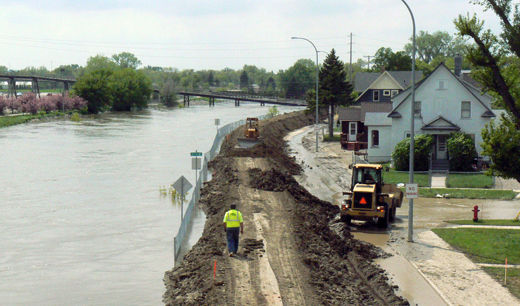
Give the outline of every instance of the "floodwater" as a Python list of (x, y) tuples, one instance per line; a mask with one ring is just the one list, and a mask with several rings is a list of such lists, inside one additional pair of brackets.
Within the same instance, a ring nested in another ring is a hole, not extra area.
[[(220, 118), (221, 125), (251, 116), (257, 116), (267, 113), (268, 107), (244, 103), (238, 108), (232, 103), (223, 102), (210, 109), (206, 104), (188, 108), (169, 110), (152, 109), (136, 113), (104, 114), (84, 119), (78, 123), (66, 120), (27, 124), (0, 129), (0, 243), (0, 304), (9, 305), (117, 305), (160, 305), (164, 288), (162, 279), (165, 271), (173, 266), (173, 239), (180, 223), (180, 208), (159, 193), (160, 188), (171, 184), (182, 175), (194, 184), (195, 174), (191, 167), (190, 152), (197, 150), (204, 152), (209, 150), (215, 134), (214, 118)], [(294, 111), (296, 107), (277, 107), (281, 112)]]

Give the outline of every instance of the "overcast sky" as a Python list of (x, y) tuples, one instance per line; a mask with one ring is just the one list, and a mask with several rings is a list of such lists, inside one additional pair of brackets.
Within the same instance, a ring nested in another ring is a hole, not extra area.
[[(0, 0), (0, 64), (13, 69), (19, 69), (29, 66), (45, 66), (51, 69), (63, 64), (85, 64), (88, 57), (100, 54), (108, 56), (125, 51), (132, 52), (146, 65), (200, 70), (204, 69), (241, 68), (245, 63), (274, 71), (287, 68), (300, 58), (309, 58), (315, 61), (315, 52), (310, 44), (301, 40), (291, 40), (292, 35), (306, 37), (314, 42), (318, 50), (329, 51), (334, 47), (343, 61), (349, 62), (349, 34), (353, 33), (353, 61), (368, 55), (373, 55), (379, 47), (391, 47), (394, 51), (401, 50), (411, 37), (412, 27), (410, 16), (401, 0), (297, 0), (285, 1), (263, 0), (259, 1), (235, 0), (150, 0), (146, 1), (128, 0), (107, 1), (98, 0), (80, 1), (56, 0), (42, 1), (38, 0), (8, 1)], [(492, 12), (483, 12), (481, 7), (470, 4), (468, 0), (407, 0), (415, 16), (417, 30), (455, 32), (453, 21), (458, 15), (475, 12), (486, 21), (486, 25), (496, 32), (500, 29), (499, 22)], [(325, 55), (320, 53), (320, 61)]]

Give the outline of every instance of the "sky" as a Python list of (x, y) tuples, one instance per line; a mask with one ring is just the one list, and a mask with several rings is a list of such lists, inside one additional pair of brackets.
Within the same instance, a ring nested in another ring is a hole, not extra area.
[[(312, 41), (318, 50), (328, 52), (333, 48), (342, 61), (350, 62), (350, 33), (352, 33), (352, 54), (353, 62), (366, 56), (373, 56), (379, 47), (390, 47), (395, 51), (402, 50), (412, 35), (412, 23), (409, 12), (401, 0), (290, 0), (284, 1), (264, 0), (260, 1), (238, 0), (150, 0), (146, 1), (128, 0), (96, 0), (82, 1), (54, 0), (42, 1), (38, 0), (8, 1), (0, 0), (0, 64), (14, 70), (30, 66), (54, 69), (60, 65), (73, 64), (85, 65), (88, 58), (99, 54), (107, 56), (126, 51), (135, 54), (144, 65), (200, 70), (229, 68), (240, 69), (246, 64), (276, 72), (289, 67), (300, 58), (316, 59), (314, 48), (305, 40), (291, 40), (292, 36), (304, 37)], [(476, 13), (493, 32), (500, 33), (500, 24), (493, 12), (483, 11), (482, 7), (472, 4), (467, 0), (407, 0), (415, 18), (417, 31), (445, 31), (451, 34), (455, 33), (453, 21), (459, 14)], [(319, 53), (320, 61), (325, 57), (325, 53)]]

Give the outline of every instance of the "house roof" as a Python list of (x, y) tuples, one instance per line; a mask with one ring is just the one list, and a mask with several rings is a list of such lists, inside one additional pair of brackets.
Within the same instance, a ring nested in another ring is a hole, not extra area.
[[(495, 115), (492, 111), (474, 92), (474, 90), (478, 90), (478, 88), (456, 76), (442, 61), (432, 72), (430, 75), (416, 83), (415, 86), (416, 91), (428, 78), (434, 74), (436, 70), (440, 68), (441, 66), (447, 69), (453, 76), (462, 86), (466, 88), (469, 93), (476, 98), (476, 100), (487, 110), (482, 115), (482, 117), (495, 117)], [(404, 91), (400, 93), (396, 96), (394, 98), (403, 94), (406, 94), (405, 98), (394, 108), (392, 110), (388, 116), (391, 117), (397, 118), (401, 116), (397, 110), (408, 98), (411, 94), (411, 86)]]
[(338, 108), (338, 120), (343, 121), (357, 121), (364, 122), (367, 112), (374, 113), (383, 113), (386, 115), (392, 108), (392, 102), (363, 102), (358, 106), (342, 107)]
[(361, 107), (359, 106), (351, 106), (349, 107), (339, 107), (338, 110), (338, 120), (343, 121), (362, 121), (361, 118)]
[(364, 124), (367, 126), (388, 126), (392, 125), (392, 119), (387, 117), (387, 113), (379, 112), (367, 112), (365, 113)]
[[(354, 85), (354, 90), (359, 92), (363, 92), (383, 73), (377, 72), (359, 72), (355, 74)], [(406, 88), (410, 86), (411, 80), (411, 71), (387, 71), (401, 86), (402, 88)], [(423, 75), (422, 71), (416, 71), (416, 80), (422, 79)]]
[(456, 131), (460, 130), (460, 127), (448, 120), (441, 116), (438, 116), (437, 118), (427, 124), (426, 124), (420, 129), (425, 130), (431, 130)]

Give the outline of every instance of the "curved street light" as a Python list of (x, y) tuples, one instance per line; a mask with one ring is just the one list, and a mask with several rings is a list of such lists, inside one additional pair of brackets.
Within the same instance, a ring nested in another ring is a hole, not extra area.
[(291, 37), (291, 39), (299, 39), (304, 40), (308, 42), (314, 47), (316, 54), (316, 90), (315, 88), (316, 94), (316, 113), (315, 124), (316, 144), (316, 152), (318, 152), (318, 119), (319, 121), (318, 112), (318, 93), (319, 75), (318, 56), (318, 52), (319, 52), (313, 42), (306, 38), (300, 37)]
[[(401, 0), (407, 8), (410, 14), (412, 20), (413, 28), (413, 33), (412, 40), (413, 44), (412, 59), (412, 92), (411, 115), (410, 147), (409, 160), (409, 183), (413, 185), (414, 179), (414, 147), (415, 143), (414, 138), (414, 123), (415, 93), (415, 65), (416, 43), (415, 38), (416, 34), (416, 30), (415, 21), (413, 14), (408, 4), (403, 0)], [(409, 198), (409, 203), (408, 228), (408, 242), (413, 242), (413, 198)]]

